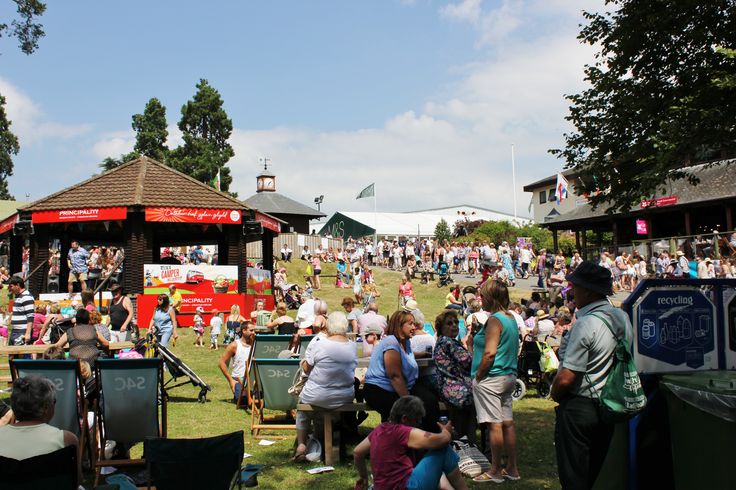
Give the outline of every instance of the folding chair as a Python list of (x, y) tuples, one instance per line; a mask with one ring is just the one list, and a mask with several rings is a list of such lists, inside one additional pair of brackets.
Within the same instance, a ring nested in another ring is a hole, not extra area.
[(435, 337), (436, 337), (436, 333), (434, 329), (434, 325), (432, 323), (428, 322), (426, 323), (424, 323), (424, 331)]
[[(100, 395), (95, 405), (100, 436), (99, 455), (95, 465), (96, 469), (95, 486), (98, 482), (102, 466), (121, 466), (144, 465), (145, 459), (123, 459), (109, 460), (105, 458), (104, 452), (107, 441), (116, 441), (117, 445), (127, 448), (150, 437), (166, 437), (167, 427), (167, 396), (163, 388), (163, 361), (159, 357), (149, 359), (98, 359), (95, 367)], [(159, 401), (161, 408), (159, 415)]]
[(10, 458), (0, 457), (0, 463), (1, 487), (5, 490), (45, 490), (49, 489), (62, 490), (78, 490), (78, 468), (77, 451), (74, 446), (68, 446), (53, 452), (21, 460), (17, 460)]
[(292, 335), (264, 334), (257, 334), (254, 343), (252, 357), (256, 359), (266, 358), (270, 359), (277, 358), (280, 352), (284, 350), (288, 350)]
[(44, 360), (10, 359), (12, 379), (33, 375), (48, 379), (54, 385), (56, 398), (55, 413), (49, 424), (57, 428), (71, 432), (79, 439), (79, 453), (76, 460), (81, 461), (82, 454), (86, 449), (91, 464), (94, 463), (94, 451), (89, 441), (89, 429), (87, 416), (88, 406), (84, 390), (85, 384), (81, 375), (79, 360)]
[(299, 347), (299, 358), (302, 359), (305, 357), (307, 347), (312, 339), (316, 336), (314, 335), (303, 335), (305, 336), (300, 336)]
[(150, 490), (152, 482), (158, 490), (189, 488), (204, 488), (216, 490), (226, 490), (243, 485), (241, 464), (244, 450), (243, 430), (210, 438), (190, 439), (147, 438), (144, 443), (144, 449), (149, 475), (148, 486)]
[[(296, 430), (295, 423), (283, 424), (265, 423), (269, 421), (277, 421), (277, 417), (267, 417), (263, 414), (265, 409), (287, 412), (296, 409), (297, 399), (288, 394), (288, 389), (292, 384), (299, 367), (300, 359), (262, 359), (254, 358), (252, 366), (254, 373), (255, 387), (251, 404), (251, 435), (258, 439), (260, 431), (269, 429), (278, 430)], [(283, 436), (273, 438), (288, 438)]]

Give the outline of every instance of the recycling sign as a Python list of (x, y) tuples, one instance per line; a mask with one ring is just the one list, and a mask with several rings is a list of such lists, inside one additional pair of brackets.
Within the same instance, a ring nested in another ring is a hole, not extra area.
[(635, 334), (635, 360), (640, 371), (651, 373), (711, 369), (717, 369), (715, 305), (700, 288), (678, 287), (659, 287), (650, 289), (635, 303), (633, 311)]

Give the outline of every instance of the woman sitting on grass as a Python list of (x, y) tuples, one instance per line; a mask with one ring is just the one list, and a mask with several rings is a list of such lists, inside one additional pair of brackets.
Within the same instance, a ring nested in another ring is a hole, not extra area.
[[(423, 403), (419, 398), (410, 395), (401, 397), (393, 404), (388, 421), (384, 422), (374, 429), (354, 450), (354, 463), (360, 477), (355, 486), (355, 490), (367, 490), (369, 486), (365, 458), (369, 453), (375, 490), (413, 489), (451, 489), (460, 490), (468, 489), (458, 467), (459, 458), (451, 446), (453, 428), (451, 423), (444, 424), (438, 423), (441, 430), (439, 434), (426, 432), (416, 427), (425, 414)], [(424, 450), (428, 451), (421, 460), (415, 462), (412, 458), (413, 450)]]

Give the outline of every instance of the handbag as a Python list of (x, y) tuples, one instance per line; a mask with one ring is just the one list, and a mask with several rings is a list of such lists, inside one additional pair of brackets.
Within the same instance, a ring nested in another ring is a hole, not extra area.
[(292, 386), (286, 392), (293, 397), (298, 399), (308, 379), (308, 375), (304, 374), (303, 370), (301, 368), (296, 372)]
[[(633, 357), (625, 340), (618, 337), (613, 330), (610, 324), (603, 316), (593, 313), (591, 314), (598, 318), (607, 326), (617, 343), (613, 356), (613, 363), (603, 388), (597, 396), (601, 418), (606, 422), (613, 423), (623, 422), (637, 415), (643, 411), (647, 403), (647, 398), (643, 390)], [(590, 378), (586, 373), (585, 377), (590, 385)], [(588, 387), (592, 391), (592, 385)]]
[(468, 442), (466, 437), (452, 441), (452, 447), (459, 456), (458, 467), (463, 475), (469, 477), (475, 477), (491, 469), (491, 465), (486, 457), (475, 445)]

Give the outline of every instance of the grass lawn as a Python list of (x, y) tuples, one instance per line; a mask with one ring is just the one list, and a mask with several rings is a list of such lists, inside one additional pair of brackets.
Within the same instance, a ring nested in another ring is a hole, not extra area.
[[(192, 346), (194, 337), (190, 329), (182, 329), (177, 343), (173, 350), (188, 365), (213, 387), (206, 404), (197, 403), (198, 388), (188, 385), (170, 390), (168, 432), (171, 438), (187, 438), (209, 436), (240, 430), (245, 430), (245, 451), (253, 455), (245, 462), (266, 464), (266, 468), (259, 478), (259, 489), (352, 489), (356, 476), (350, 456), (337, 466), (335, 472), (312, 475), (306, 473), (305, 469), (320, 466), (320, 463), (298, 465), (291, 463), (294, 432), (279, 431), (272, 434), (289, 436), (289, 439), (277, 440), (272, 446), (261, 446), (250, 435), (250, 413), (244, 410), (236, 410), (231, 400), (231, 391), (216, 365), (222, 350), (217, 352)], [(514, 405), (522, 480), (518, 482), (505, 482), (502, 486), (523, 489), (559, 488), (553, 445), (554, 404), (550, 401), (538, 398), (531, 389), (527, 397)], [(396, 308), (400, 274), (382, 269), (373, 269), (380, 293), (379, 308), (382, 314), (391, 314)], [(419, 305), (429, 322), (442, 310), (447, 289), (439, 289), (433, 284), (423, 286), (416, 280), (414, 287)], [(341, 310), (339, 303), (344, 296), (352, 296), (352, 289), (337, 290), (334, 286), (334, 278), (324, 277), (322, 283), (322, 290), (317, 292), (317, 296), (327, 301), (330, 311)], [(286, 264), (290, 282), (298, 280), (302, 284), (306, 263), (297, 259), (293, 264)], [(381, 421), (375, 412), (361, 427), (363, 437)], [(334, 275), (334, 264), (323, 264), (323, 275)], [(474, 484), (468, 479), (471, 488), (484, 488), (492, 485)], [(140, 445), (133, 449), (133, 456), (141, 453)], [(349, 441), (348, 454), (355, 442)]]

